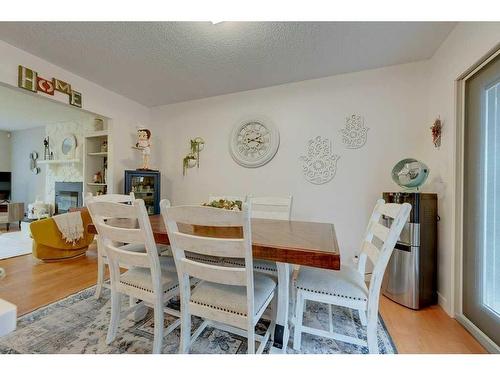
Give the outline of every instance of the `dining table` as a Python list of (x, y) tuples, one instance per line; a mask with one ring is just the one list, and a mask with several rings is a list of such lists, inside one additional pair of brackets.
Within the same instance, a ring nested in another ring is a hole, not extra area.
[[(293, 269), (292, 265), (306, 266), (334, 270), (340, 270), (340, 254), (334, 224), (316, 222), (251, 218), (253, 259), (276, 262), (277, 274), (278, 296), (276, 323), (271, 353), (285, 353), (289, 338), (289, 322), (290, 281)], [(179, 223), (178, 227), (181, 232), (212, 237), (238, 238), (242, 236), (242, 228), (236, 227), (216, 227), (196, 226)], [(149, 218), (156, 243), (166, 245), (170, 244), (167, 232), (161, 215), (151, 215)], [(86, 230), (97, 235), (97, 230), (93, 224), (89, 224)]]

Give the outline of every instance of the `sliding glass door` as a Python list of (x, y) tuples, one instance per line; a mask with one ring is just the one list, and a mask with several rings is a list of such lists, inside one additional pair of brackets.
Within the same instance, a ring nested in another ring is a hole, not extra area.
[(495, 343), (500, 346), (500, 54), (466, 81), (465, 88), (464, 160), (463, 262), (462, 309), (463, 315)]

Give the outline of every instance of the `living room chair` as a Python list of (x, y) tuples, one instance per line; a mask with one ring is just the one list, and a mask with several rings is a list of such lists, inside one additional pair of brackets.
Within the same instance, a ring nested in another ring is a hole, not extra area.
[[(266, 308), (272, 302), (276, 304), (275, 294), (276, 282), (273, 278), (253, 271), (251, 228), (248, 206), (244, 203), (242, 212), (199, 206), (187, 206), (169, 207), (169, 202), (164, 200), (159, 203), (169, 238), (177, 269), (180, 286), (181, 306), (181, 336), (180, 353), (188, 353), (191, 345), (209, 324), (210, 325), (248, 338), (248, 353), (262, 353), (275, 325), (275, 318), (264, 335), (255, 335), (255, 327)], [(180, 233), (178, 223), (196, 226), (217, 227), (242, 227), (244, 237), (240, 238), (205, 237), (194, 234)], [(239, 258), (244, 261), (244, 266), (228, 267), (209, 264), (185, 257), (187, 249), (192, 253), (218, 257), (230, 257)], [(191, 315), (201, 317), (204, 321), (191, 336)], [(191, 277), (201, 280), (191, 292), (190, 283)], [(261, 341), (257, 351), (255, 351), (255, 340)], [(271, 310), (276, 311), (276, 306)]]
[[(33, 244), (32, 253), (35, 258), (47, 262), (66, 260), (75, 258), (84, 255), (88, 249), (89, 245), (94, 241), (94, 235), (85, 231), (82, 238), (74, 243), (69, 243), (64, 240), (60, 231), (56, 223), (52, 217), (31, 222), (30, 227), (31, 235), (33, 239)], [(81, 216), (84, 228), (92, 222), (89, 212), (81, 211)]]
[[(86, 204), (91, 214), (100, 237), (101, 244), (107, 256), (111, 277), (111, 318), (106, 341), (108, 345), (115, 339), (119, 324), (121, 312), (121, 295), (123, 294), (140, 301), (129, 308), (124, 314), (125, 316), (145, 305), (154, 308), (154, 332), (153, 353), (161, 353), (164, 329), (164, 312), (177, 317), (179, 316), (179, 312), (165, 306), (170, 299), (178, 295), (179, 285), (176, 272), (164, 269), (161, 265), (148, 214), (143, 200), (137, 199), (130, 205), (89, 199)], [(146, 252), (131, 251), (116, 244), (123, 242), (140, 245), (145, 248)], [(124, 219), (138, 222), (138, 228), (126, 228), (113, 225)], [(178, 318), (166, 329), (166, 334), (172, 332), (180, 323)], [(121, 274), (120, 269), (124, 266), (129, 269)]]
[[(296, 293), (296, 302), (294, 322), (294, 335), (293, 346), (294, 350), (300, 350), (302, 333), (309, 333), (357, 345), (368, 346), (369, 353), (378, 353), (377, 327), (380, 290), (383, 277), (385, 270), (399, 236), (409, 216), (412, 206), (407, 203), (402, 204), (388, 203), (381, 199), (377, 203), (370, 218), (361, 246), (361, 253), (357, 269), (343, 264), (340, 271), (334, 271), (309, 267), (301, 267), (295, 283)], [(340, 306), (358, 310), (361, 323), (367, 327), (367, 341), (358, 338), (340, 334), (333, 332), (332, 312), (331, 305)], [(329, 331), (321, 330), (303, 325), (303, 311), (308, 300), (328, 304), (329, 309)], [(371, 261), (374, 266), (368, 289), (364, 279), (367, 258)], [(383, 215), (394, 219), (389, 228), (379, 222)], [(373, 242), (381, 244), (376, 246)]]

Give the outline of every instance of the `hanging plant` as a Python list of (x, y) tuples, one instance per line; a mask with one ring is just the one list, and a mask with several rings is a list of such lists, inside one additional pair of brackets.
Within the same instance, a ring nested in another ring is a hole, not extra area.
[(190, 153), (183, 158), (183, 176), (185, 176), (188, 168), (191, 168), (196, 164), (192, 162), (196, 162), (197, 159), (195, 154)]
[(183, 175), (185, 176), (188, 168), (191, 168), (195, 166), (199, 168), (200, 152), (203, 150), (205, 142), (201, 137), (197, 137), (197, 138), (190, 140), (190, 153), (186, 155), (183, 159)]

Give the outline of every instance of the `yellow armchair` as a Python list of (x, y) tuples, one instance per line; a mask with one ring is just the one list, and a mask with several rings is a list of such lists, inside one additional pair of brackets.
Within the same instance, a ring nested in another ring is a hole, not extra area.
[(62, 239), (62, 236), (54, 220), (50, 218), (40, 220), (31, 223), (30, 228), (33, 239), (33, 248), (32, 252), (34, 257), (44, 261), (51, 261), (69, 259), (85, 254), (89, 245), (94, 241), (94, 234), (89, 233), (86, 229), (91, 222), (91, 217), (87, 210), (81, 210), (83, 225), (85, 229), (83, 238), (74, 244), (71, 244)]

